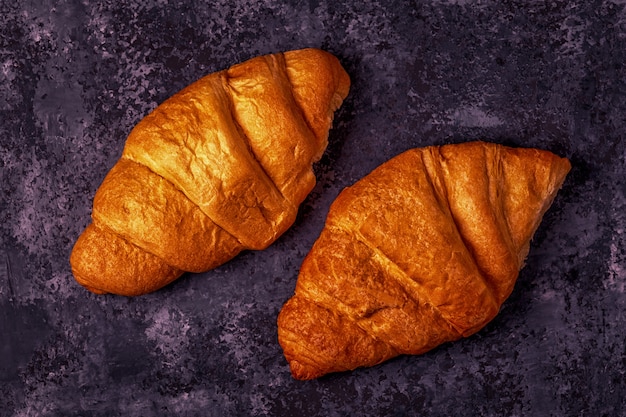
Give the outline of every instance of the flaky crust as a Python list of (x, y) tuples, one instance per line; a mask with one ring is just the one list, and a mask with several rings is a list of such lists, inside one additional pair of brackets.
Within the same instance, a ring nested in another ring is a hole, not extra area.
[(462, 144), (409, 150), (385, 163), (358, 182), (342, 191), (330, 208), (324, 229), (302, 264), (294, 295), (284, 306), (278, 317), (278, 337), (294, 377), (298, 379), (312, 379), (328, 373), (375, 365), (399, 354), (420, 354), (440, 344), (473, 334), (494, 318), (503, 302), (510, 294), (529, 249), (530, 240), (570, 169), (570, 162), (547, 151), (506, 147), (484, 142), (471, 142)]
[(122, 155), (103, 181), (94, 198), (92, 222), (75, 244), (70, 261), (76, 280), (93, 292), (138, 295), (161, 288), (186, 271), (202, 272), (224, 263), (245, 249), (262, 250), (276, 240), (295, 220), (298, 207), (315, 185), (312, 164), (320, 158), (325, 148), (334, 113), (348, 93), (350, 82), (348, 75), (334, 56), (318, 49), (304, 49), (258, 57), (202, 78), (168, 99), (138, 123), (128, 136)]

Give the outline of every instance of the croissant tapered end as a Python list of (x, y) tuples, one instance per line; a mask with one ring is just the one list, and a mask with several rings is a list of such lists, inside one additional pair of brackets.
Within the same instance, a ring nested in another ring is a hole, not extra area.
[[(396, 351), (387, 344), (373, 339), (364, 331), (357, 326), (346, 317), (334, 311), (315, 304), (310, 304), (305, 300), (294, 296), (284, 307), (279, 318), (279, 338), (282, 344), (287, 347), (285, 351), (294, 378), (304, 380), (317, 378), (330, 372), (339, 372), (353, 369), (359, 366), (372, 366), (396, 355)], [(322, 323), (328, 331), (321, 333), (313, 330)]]
[(76, 281), (90, 291), (96, 294), (112, 293), (127, 296), (135, 296), (151, 292), (170, 283), (179, 277), (183, 272), (167, 264), (157, 257), (127, 242), (115, 234), (99, 228), (95, 224), (90, 224), (76, 242), (75, 248), (71, 255), (70, 261)]
[(302, 264), (294, 296), (285, 304), (278, 317), (278, 338), (295, 379), (312, 379), (328, 373), (375, 365), (399, 354), (421, 354), (441, 344), (474, 334), (494, 318), (505, 299), (510, 295), (529, 248), (531, 238), (571, 168), (569, 161), (546, 151), (508, 147), (481, 142), (409, 150), (385, 163), (340, 194), (330, 208), (325, 227)]
[[(289, 51), (284, 54), (288, 73), (293, 89), (296, 100), (303, 109), (305, 119), (317, 139), (318, 149), (324, 149), (327, 144), (328, 132), (331, 126), (334, 113), (340, 106), (348, 94), (351, 82), (349, 76), (340, 64), (337, 58), (329, 53), (318, 49), (310, 48), (301, 50)], [(318, 160), (323, 153), (318, 151), (313, 160)], [(315, 88), (320, 85), (325, 85), (329, 87), (325, 89)]]
[(261, 250), (270, 245), (294, 223), (299, 206), (316, 184), (312, 166), (325, 150), (333, 113), (349, 92), (349, 77), (337, 59), (330, 54), (316, 49), (305, 49), (257, 57), (204, 77), (185, 88), (164, 102), (137, 124), (127, 138), (122, 156), (105, 178), (95, 195), (92, 214), (92, 223), (75, 244), (70, 259), (72, 270), (77, 281), (93, 292), (138, 295), (157, 290), (177, 278), (184, 272), (203, 272), (228, 261), (244, 249)]

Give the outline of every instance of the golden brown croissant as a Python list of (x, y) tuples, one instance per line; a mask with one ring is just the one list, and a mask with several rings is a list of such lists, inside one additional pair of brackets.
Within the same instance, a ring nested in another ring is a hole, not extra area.
[(203, 272), (224, 263), (244, 249), (264, 249), (273, 242), (294, 222), (299, 205), (313, 188), (316, 180), (311, 166), (324, 152), (334, 112), (348, 94), (350, 79), (337, 59), (329, 53), (314, 49), (305, 49), (258, 57), (202, 78), (168, 99), (137, 124), (128, 137), (121, 157), (105, 178), (94, 198), (91, 223), (76, 242), (70, 260), (75, 279), (92, 292), (138, 295), (159, 289), (179, 277), (184, 271)]
[(420, 354), (440, 344), (473, 334), (494, 318), (503, 302), (510, 294), (529, 249), (530, 240), (570, 169), (570, 162), (547, 151), (511, 148), (482, 142), (409, 150), (383, 164), (357, 183), (341, 192), (330, 208), (324, 229), (302, 264), (294, 295), (284, 306), (278, 317), (278, 337), (293, 376), (298, 379), (312, 379), (328, 373), (375, 365), (400, 354)]

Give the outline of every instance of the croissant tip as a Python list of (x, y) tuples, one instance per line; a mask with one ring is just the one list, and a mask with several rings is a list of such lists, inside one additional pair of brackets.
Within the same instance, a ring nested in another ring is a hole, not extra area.
[(292, 360), (289, 364), (292, 377), (297, 380), (302, 381), (310, 380), (318, 378), (325, 373), (316, 368), (303, 364), (297, 360)]

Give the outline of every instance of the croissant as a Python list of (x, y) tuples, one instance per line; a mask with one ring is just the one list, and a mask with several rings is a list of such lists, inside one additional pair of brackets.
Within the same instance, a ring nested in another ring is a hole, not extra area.
[(131, 296), (155, 291), (176, 279), (185, 272), (204, 272), (226, 262), (245, 249), (262, 250), (276, 240), (295, 220), (298, 207), (315, 185), (312, 164), (320, 159), (326, 147), (334, 111), (339, 108), (348, 93), (351, 80), (335, 56), (317, 49), (305, 49), (257, 57), (201, 78), (164, 102), (137, 124), (128, 136), (121, 156), (100, 185), (93, 199), (92, 221), (77, 240), (70, 256), (72, 270), (76, 281), (94, 293), (112, 293)]
[(361, 180), (342, 191), (331, 206), (323, 230), (304, 260), (298, 277), (294, 296), (285, 303), (278, 316), (278, 338), (294, 378), (303, 380), (316, 378), (328, 373), (376, 365), (398, 355), (423, 353), (443, 343), (472, 335), (492, 320), (512, 289), (529, 250), (530, 240), (571, 168), (568, 160), (542, 150), (514, 148), (481, 142), (408, 150), (383, 164)]

